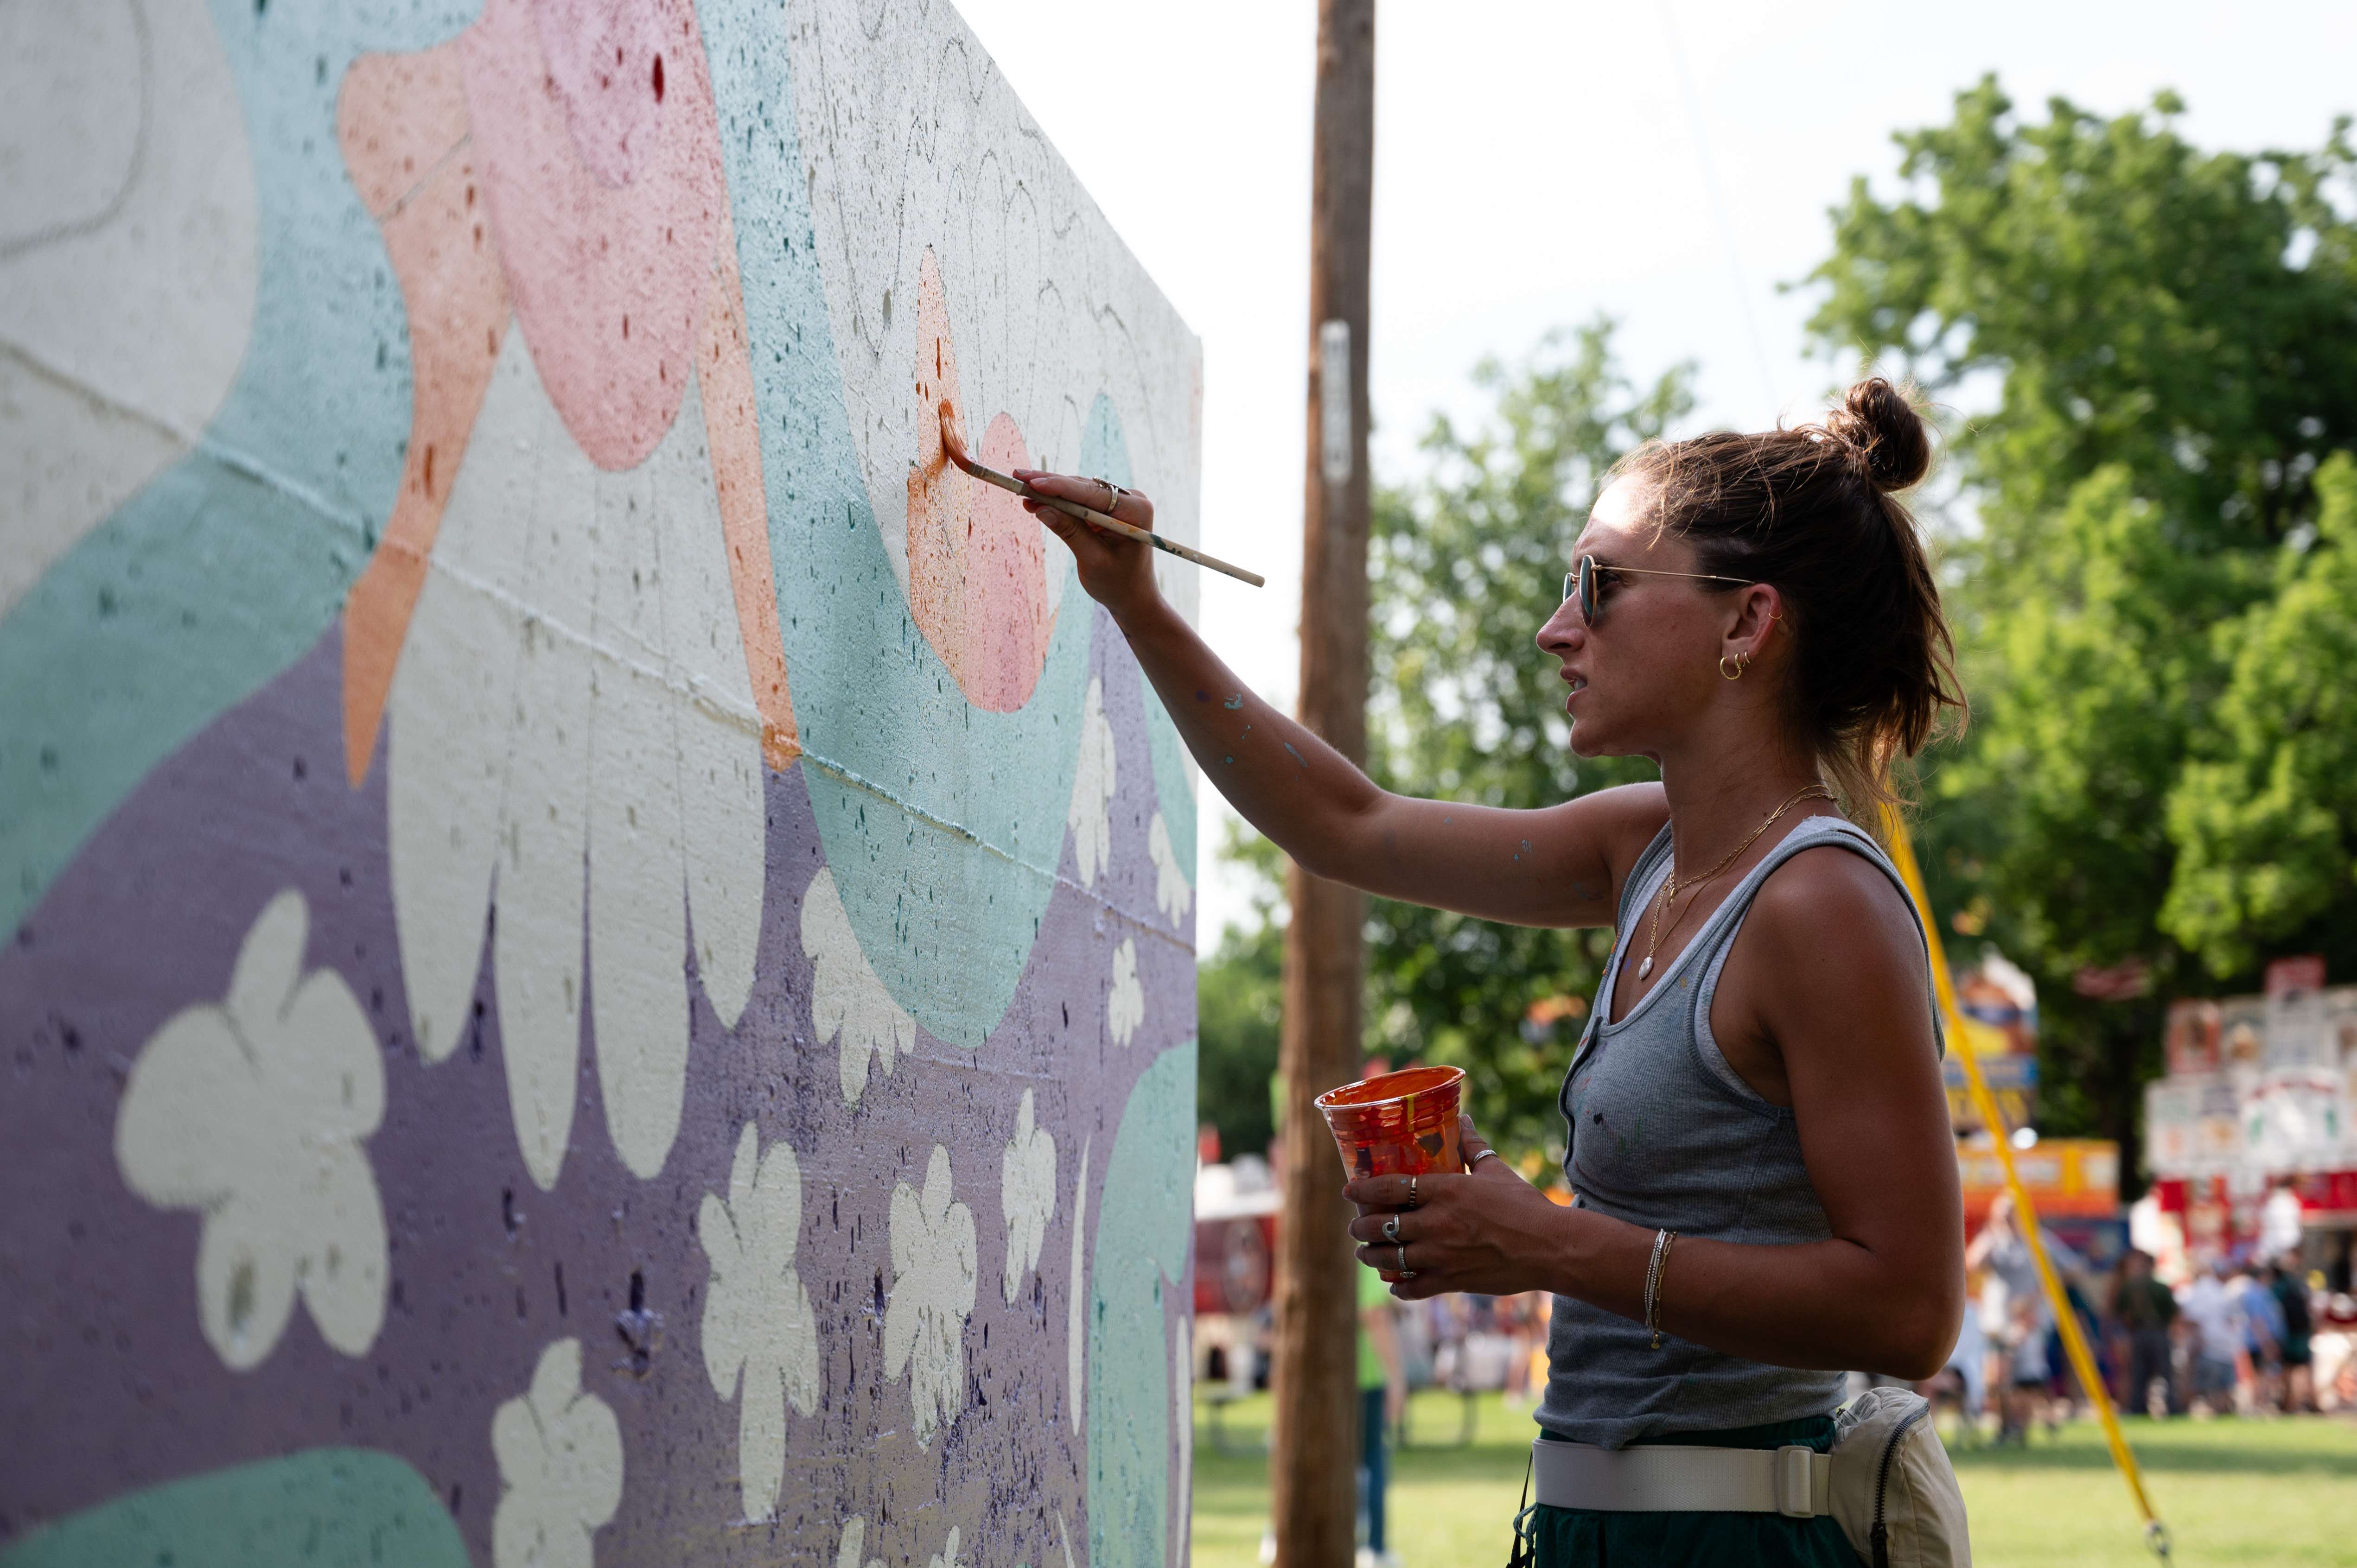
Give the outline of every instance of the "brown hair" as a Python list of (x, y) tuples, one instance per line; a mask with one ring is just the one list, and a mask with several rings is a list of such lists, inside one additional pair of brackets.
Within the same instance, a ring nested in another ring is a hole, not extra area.
[(1649, 506), (1655, 526), (1690, 541), (1698, 554), (1698, 570), (1770, 584), (1781, 591), (1785, 629), (1797, 639), (1790, 694), (1793, 712), (1846, 813), (1880, 837), (1882, 807), (1900, 804), (1890, 773), (1896, 757), (1916, 754), (1934, 735), (1945, 710), (1967, 708), (1954, 669), (1953, 643), (1918, 525), (1895, 493), (1921, 480), (1932, 462), (1929, 431), (1905, 393), (1880, 377), (1857, 382), (1822, 423), (1755, 434), (1713, 433), (1681, 441), (1650, 443), (1627, 456), (1615, 469), (1654, 486)]

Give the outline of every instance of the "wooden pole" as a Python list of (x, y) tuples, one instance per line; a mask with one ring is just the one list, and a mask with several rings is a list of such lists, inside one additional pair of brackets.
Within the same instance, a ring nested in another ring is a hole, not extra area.
[[(1341, 1166), (1314, 1097), (1358, 1076), (1361, 1060), (1362, 896), (1295, 869), (1290, 873), (1281, 1057), (1286, 1086), (1283, 1131), (1284, 1206), (1278, 1252), (1271, 1506), (1279, 1568), (1350, 1568), (1355, 1545), (1357, 1264), (1345, 1229), (1352, 1211), (1340, 1196)], [(1364, 765), (1368, 677), (1368, 344), (1374, 47), (1374, 0), (1319, 0), (1313, 155), (1309, 362), (1299, 718), (1349, 759)]]

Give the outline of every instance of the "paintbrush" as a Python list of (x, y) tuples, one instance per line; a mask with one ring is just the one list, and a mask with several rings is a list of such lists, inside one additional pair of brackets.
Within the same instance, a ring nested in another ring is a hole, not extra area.
[(1219, 572), (1257, 587), (1265, 585), (1265, 577), (1195, 550), (1146, 529), (1139, 528), (1082, 504), (1040, 493), (1028, 484), (983, 466), (968, 454), (954, 427), (952, 404), (945, 401), (939, 407), (941, 435), (945, 455), (957, 467), (974, 478), (1049, 506), (1077, 520), (1145, 543), (1197, 564)]

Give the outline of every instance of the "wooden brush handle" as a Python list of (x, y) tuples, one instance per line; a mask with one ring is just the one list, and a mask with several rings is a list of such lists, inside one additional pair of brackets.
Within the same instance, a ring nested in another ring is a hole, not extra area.
[(940, 411), (942, 437), (945, 454), (957, 467), (971, 477), (1028, 499), (1035, 499), (1081, 521), (1129, 538), (1255, 586), (1265, 586), (1265, 577), (1080, 503), (1039, 492), (1028, 484), (979, 464), (967, 453), (952, 424), (950, 405), (944, 403)]

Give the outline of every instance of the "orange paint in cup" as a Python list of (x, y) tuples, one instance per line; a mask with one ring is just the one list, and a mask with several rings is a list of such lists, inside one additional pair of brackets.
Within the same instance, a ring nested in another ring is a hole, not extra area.
[[(1316, 1100), (1336, 1142), (1348, 1180), (1375, 1176), (1458, 1173), (1463, 1169), (1458, 1138), (1463, 1070), (1454, 1067), (1425, 1067), (1383, 1075), (1331, 1090)], [(1398, 1278), (1395, 1271), (1379, 1271), (1386, 1281)]]

